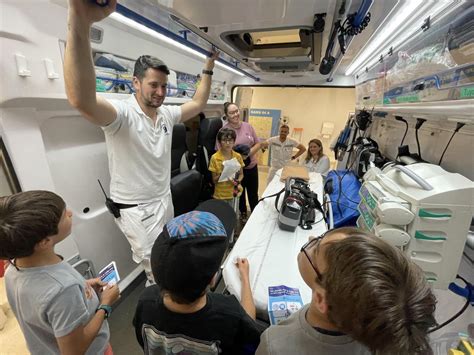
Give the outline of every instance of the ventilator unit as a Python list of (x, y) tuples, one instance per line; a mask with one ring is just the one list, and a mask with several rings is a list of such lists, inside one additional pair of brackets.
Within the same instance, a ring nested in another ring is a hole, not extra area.
[(365, 181), (360, 189), (361, 201), (359, 205), (360, 216), (357, 223), (360, 228), (368, 230), (395, 246), (400, 248), (417, 264), (422, 268), (428, 281), (432, 282), (435, 288), (446, 289), (455, 278), (462, 255), (473, 213), (474, 197), (474, 183), (460, 174), (447, 172), (439, 166), (426, 163), (418, 163), (406, 166), (392, 165), (382, 170), (375, 168), (370, 169), (364, 177)]

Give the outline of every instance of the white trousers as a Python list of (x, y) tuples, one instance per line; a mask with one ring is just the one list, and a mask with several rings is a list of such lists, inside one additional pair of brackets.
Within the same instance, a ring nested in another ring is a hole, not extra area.
[(140, 204), (136, 207), (120, 210), (121, 217), (114, 219), (117, 225), (126, 237), (131, 247), (133, 259), (136, 263), (141, 263), (145, 271), (148, 280), (147, 285), (154, 284), (154, 280), (150, 263), (151, 250), (155, 241), (163, 229), (164, 225), (172, 219), (174, 215), (174, 209), (170, 192), (169, 194), (160, 200), (144, 204)]

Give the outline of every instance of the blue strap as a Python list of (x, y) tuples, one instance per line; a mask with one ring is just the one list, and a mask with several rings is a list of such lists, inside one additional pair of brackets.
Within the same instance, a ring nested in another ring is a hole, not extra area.
[[(471, 294), (469, 301), (474, 307), (474, 286), (469, 284), (464, 287), (460, 287), (460, 286), (453, 282), (449, 284), (449, 290), (462, 297), (467, 299), (469, 297), (469, 293)], [(471, 289), (469, 292), (469, 287)]]

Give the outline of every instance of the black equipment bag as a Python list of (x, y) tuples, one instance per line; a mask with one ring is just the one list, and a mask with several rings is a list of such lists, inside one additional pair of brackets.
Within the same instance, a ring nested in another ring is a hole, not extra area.
[(358, 137), (355, 142), (353, 146), (353, 160), (349, 165), (354, 172), (358, 178), (362, 178), (365, 173), (369, 170), (370, 166), (370, 162), (373, 162), (375, 166), (382, 167), (385, 162), (385, 159), (379, 151), (377, 142), (370, 138)]

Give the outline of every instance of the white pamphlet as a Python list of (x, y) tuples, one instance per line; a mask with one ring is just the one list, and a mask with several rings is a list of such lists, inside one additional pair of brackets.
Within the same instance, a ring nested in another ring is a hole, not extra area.
[(231, 178), (234, 179), (237, 172), (240, 171), (241, 166), (239, 162), (238, 162), (236, 158), (233, 158), (229, 160), (225, 160), (223, 163), (223, 170), (219, 178), (218, 182), (227, 181)]
[(99, 276), (101, 280), (101, 281), (105, 282), (109, 285), (113, 285), (117, 284), (120, 280), (120, 278), (117, 267), (115, 261), (112, 261), (99, 272)]

